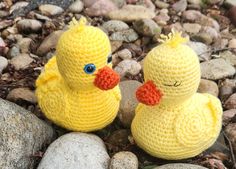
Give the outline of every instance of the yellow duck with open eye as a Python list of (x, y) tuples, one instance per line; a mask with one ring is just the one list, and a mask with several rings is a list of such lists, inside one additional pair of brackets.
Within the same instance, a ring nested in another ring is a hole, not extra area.
[(70, 130), (86, 132), (94, 131), (102, 128), (111, 123), (116, 117), (119, 107), (119, 103), (121, 99), (120, 91), (118, 85), (120, 76), (111, 69), (112, 65), (111, 48), (109, 40), (105, 33), (96, 27), (86, 25), (86, 20), (83, 16), (79, 22), (74, 19), (71, 21), (69, 30), (63, 33), (58, 42), (56, 49), (56, 56), (50, 59), (46, 65), (44, 70), (38, 78), (36, 82), (36, 93), (39, 104), (46, 117), (58, 125)]
[(162, 40), (162, 44), (156, 47), (149, 52), (144, 61), (144, 72), (145, 84), (139, 88), (136, 92), (137, 99), (141, 102), (136, 109), (136, 113), (131, 126), (132, 133), (136, 144), (153, 156), (169, 160), (186, 159), (197, 155), (212, 145), (216, 140), (220, 132), (222, 123), (222, 107), (220, 101), (215, 97), (209, 94), (204, 94), (196, 93), (200, 79), (200, 66), (198, 58), (194, 51), (183, 43), (187, 41), (187, 39), (181, 37), (181, 34), (177, 32), (173, 32), (167, 36), (161, 36), (166, 40)]

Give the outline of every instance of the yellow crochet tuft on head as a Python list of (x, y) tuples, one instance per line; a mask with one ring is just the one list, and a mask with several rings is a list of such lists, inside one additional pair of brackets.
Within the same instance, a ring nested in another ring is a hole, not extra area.
[(221, 129), (222, 113), (222, 109), (220, 101), (214, 96), (207, 94), (200, 94), (196, 92), (200, 81), (200, 66), (198, 58), (196, 54), (191, 48), (184, 44), (188, 40), (181, 37), (181, 33), (173, 32), (166, 37), (164, 37), (163, 43), (150, 51), (144, 61), (144, 72), (145, 84), (138, 89), (136, 93), (137, 99), (141, 102), (136, 109), (136, 114), (131, 127), (134, 139), (139, 146), (152, 155), (161, 158), (174, 160), (187, 158), (195, 156), (199, 154), (213, 144), (217, 138)]
[(118, 111), (120, 99), (121, 99), (119, 88), (117, 85), (119, 81), (119, 76), (110, 68), (112, 67), (111, 60), (112, 59), (110, 42), (106, 34), (98, 28), (86, 25), (86, 19), (83, 17), (78, 21), (73, 18), (69, 25), (69, 29), (63, 33), (58, 42), (56, 49), (56, 54), (45, 66), (45, 71), (41, 73), (36, 82), (36, 93), (40, 107), (47, 117), (48, 118), (58, 125), (74, 131), (82, 131), (84, 132), (97, 130), (102, 128), (111, 123), (114, 119)]

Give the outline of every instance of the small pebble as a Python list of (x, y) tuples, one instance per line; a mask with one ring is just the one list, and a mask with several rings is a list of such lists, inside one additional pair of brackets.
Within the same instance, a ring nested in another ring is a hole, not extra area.
[(114, 146), (124, 146), (128, 144), (129, 142), (128, 138), (129, 134), (130, 134), (128, 130), (124, 129), (121, 129), (114, 131), (109, 137), (107, 141), (110, 144)]
[(155, 3), (155, 5), (159, 8), (163, 9), (164, 8), (168, 8), (169, 6), (169, 4), (160, 0), (156, 0)]
[(77, 0), (69, 6), (69, 11), (73, 13), (79, 13), (83, 10), (84, 6), (83, 2), (81, 0)]
[(8, 60), (5, 58), (1, 56), (0, 57), (0, 76), (2, 72), (8, 65)]
[(124, 49), (120, 51), (119, 51), (116, 53), (120, 58), (124, 60), (125, 59), (131, 59), (132, 58), (132, 54), (128, 49)]
[(44, 15), (49, 16), (54, 16), (62, 14), (64, 11), (61, 7), (55, 5), (47, 4), (43, 4), (45, 5), (40, 5), (39, 8), (40, 12)]
[(157, 34), (160, 34), (161, 32), (161, 28), (151, 19), (143, 19), (141, 20), (136, 21), (132, 24), (134, 25), (134, 29), (141, 34), (146, 35), (144, 36), (149, 36), (151, 37)]
[(115, 32), (111, 34), (110, 39), (111, 40), (119, 41), (132, 42), (138, 39), (139, 36), (138, 35), (133, 29), (126, 29), (128, 30), (118, 31), (120, 32)]
[(125, 22), (117, 20), (112, 20), (108, 21), (104, 23), (103, 23), (102, 27), (109, 32), (113, 32), (111, 33), (124, 30), (129, 29), (129, 27)]
[(10, 13), (10, 14), (16, 10), (20, 9), (21, 8), (26, 7), (29, 3), (30, 2), (19, 1), (21, 2), (17, 2), (12, 5), (9, 11)]
[(196, 34), (200, 32), (199, 31), (201, 30), (201, 25), (200, 25), (196, 23), (184, 23), (183, 26), (184, 30), (188, 33), (192, 34)]
[(11, 101), (16, 102), (20, 100), (28, 101), (28, 102), (32, 103), (36, 103), (37, 101), (36, 97), (33, 91), (32, 91), (27, 88), (16, 88), (12, 90), (11, 90), (7, 96), (7, 100)]
[(229, 109), (231, 110), (227, 110), (223, 112), (223, 121), (226, 126), (235, 116), (236, 118), (236, 109)]
[(224, 106), (227, 110), (232, 109), (236, 109), (236, 93), (235, 93), (231, 95), (226, 101), (224, 105)]
[(232, 79), (225, 79), (224, 81), (220, 82), (219, 88), (220, 92), (220, 98), (223, 102), (231, 96), (234, 92), (236, 88), (236, 80)]
[(213, 81), (202, 79), (201, 80), (198, 88), (198, 92), (201, 93), (208, 93), (213, 95), (217, 97), (218, 97), (219, 92), (218, 85)]
[(30, 44), (34, 41), (32, 39), (28, 38), (24, 38), (22, 39), (18, 42), (20, 49), (21, 53), (29, 53), (30, 51)]
[(20, 54), (20, 50), (18, 45), (16, 45), (11, 48), (10, 49), (8, 52), (7, 57), (9, 59), (11, 59), (19, 55)]
[(136, 75), (140, 72), (141, 69), (141, 65), (139, 63), (134, 60), (130, 60), (126, 59), (128, 60), (124, 60), (119, 63), (114, 69), (121, 77), (123, 77), (127, 74)]
[(41, 31), (42, 27), (42, 23), (39, 21), (31, 19), (24, 19), (19, 21), (18, 21), (16, 26), (17, 26), (18, 31), (24, 33), (36, 33), (40, 31)]
[(111, 160), (110, 164), (109, 169), (138, 169), (138, 160), (136, 156), (136, 155), (131, 152), (126, 151), (122, 151), (117, 153), (111, 158)]
[(14, 66), (16, 70), (28, 68), (27, 67), (35, 60), (33, 59), (27, 54), (21, 54), (11, 59), (10, 63)]
[(173, 4), (172, 8), (177, 12), (182, 12), (186, 10), (187, 6), (187, 0), (181, 0), (177, 1), (177, 2)]

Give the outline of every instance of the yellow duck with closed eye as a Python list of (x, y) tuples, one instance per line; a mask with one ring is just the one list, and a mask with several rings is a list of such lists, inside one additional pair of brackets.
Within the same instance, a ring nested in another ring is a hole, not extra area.
[(36, 95), (40, 106), (46, 117), (58, 125), (70, 130), (86, 132), (94, 131), (102, 128), (111, 123), (116, 117), (119, 107), (119, 103), (121, 99), (120, 91), (118, 86), (119, 80), (119, 76), (110, 68), (112, 67), (111, 48), (109, 40), (106, 34), (96, 27), (86, 25), (86, 20), (83, 16), (79, 22), (74, 19), (71, 21), (69, 30), (63, 33), (58, 42), (56, 49), (56, 55), (50, 59), (46, 65), (44, 70), (38, 78), (36, 82)]
[(136, 113), (131, 126), (132, 133), (136, 144), (153, 156), (165, 159), (171, 160), (186, 159), (197, 155), (212, 145), (216, 140), (220, 132), (222, 123), (222, 107), (220, 101), (215, 97), (209, 94), (204, 94), (196, 93), (200, 79), (200, 66), (198, 58), (194, 51), (183, 43), (187, 41), (187, 39), (183, 38), (180, 33), (174, 31), (167, 36), (163, 36), (162, 44), (156, 47), (149, 52), (144, 61), (144, 72), (145, 84), (136, 90), (137, 99), (141, 102), (136, 109)]

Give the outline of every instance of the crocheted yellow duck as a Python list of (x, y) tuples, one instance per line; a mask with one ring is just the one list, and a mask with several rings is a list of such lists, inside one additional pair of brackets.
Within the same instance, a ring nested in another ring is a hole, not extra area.
[(121, 97), (119, 88), (117, 85), (119, 82), (119, 76), (111, 69), (112, 65), (111, 46), (108, 38), (104, 32), (95, 27), (86, 25), (86, 20), (83, 16), (79, 22), (74, 19), (71, 21), (69, 30), (63, 33), (58, 42), (56, 49), (56, 56), (50, 59), (46, 65), (44, 70), (38, 78), (36, 82), (36, 93), (39, 104), (46, 117), (58, 125), (71, 130), (76, 131), (88, 132), (100, 129), (111, 123), (113, 121), (117, 114)]
[(134, 140), (136, 141), (137, 145), (153, 156), (171, 160), (184, 159), (198, 155), (213, 144), (218, 136), (221, 129), (222, 109), (220, 101), (215, 97), (209, 94), (204, 94), (196, 93), (200, 79), (200, 66), (198, 58), (194, 51), (183, 43), (187, 41), (187, 39), (181, 37), (181, 33), (173, 32), (164, 38), (163, 43), (150, 51), (146, 57), (144, 63), (144, 72), (145, 84), (139, 88), (136, 92), (137, 99), (141, 102), (136, 109), (136, 114), (131, 127)]

